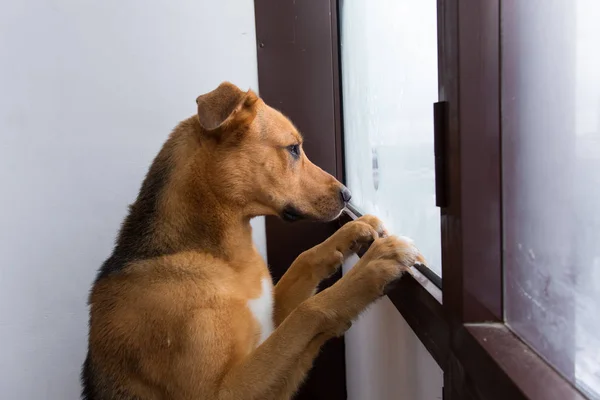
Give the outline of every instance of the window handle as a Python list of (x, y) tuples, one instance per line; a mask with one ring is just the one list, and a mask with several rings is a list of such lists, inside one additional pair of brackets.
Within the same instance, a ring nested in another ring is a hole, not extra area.
[(436, 204), (437, 207), (443, 208), (448, 206), (447, 162), (447, 149), (448, 127), (448, 101), (441, 101), (434, 103), (434, 146), (435, 168), (435, 182)]

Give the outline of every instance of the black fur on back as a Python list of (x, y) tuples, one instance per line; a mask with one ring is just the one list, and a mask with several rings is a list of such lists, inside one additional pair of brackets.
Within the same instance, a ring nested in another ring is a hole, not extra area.
[[(158, 248), (151, 246), (151, 240), (157, 219), (158, 203), (162, 192), (168, 181), (172, 166), (167, 142), (152, 164), (143, 182), (136, 201), (130, 206), (130, 210), (121, 227), (112, 254), (103, 264), (98, 272), (95, 282), (119, 272), (131, 262), (154, 257), (169, 253), (167, 249)], [(81, 371), (82, 392), (80, 397), (84, 400), (135, 400), (137, 399), (115, 387), (107, 381), (108, 377), (99, 375), (94, 369), (94, 364), (89, 351)]]
[(112, 254), (103, 264), (99, 270), (96, 281), (121, 270), (129, 263), (133, 261), (150, 258), (165, 254), (161, 249), (152, 248), (149, 243), (153, 233), (154, 224), (157, 218), (158, 200), (168, 180), (171, 168), (169, 156), (167, 150), (163, 148), (152, 164), (144, 180), (136, 201), (130, 207), (129, 213), (122, 225)]
[(91, 379), (92, 375), (90, 358), (89, 351), (82, 367), (80, 378), (82, 385), (82, 391), (81, 398), (84, 400), (95, 400), (96, 397), (92, 391), (93, 385)]
[(82, 368), (81, 379), (83, 384), (82, 397), (83, 400), (141, 400), (139, 397), (132, 395), (113, 385), (104, 378), (102, 382), (97, 382), (93, 380), (93, 377), (97, 377), (93, 370), (93, 366), (90, 359), (89, 354), (88, 354)]

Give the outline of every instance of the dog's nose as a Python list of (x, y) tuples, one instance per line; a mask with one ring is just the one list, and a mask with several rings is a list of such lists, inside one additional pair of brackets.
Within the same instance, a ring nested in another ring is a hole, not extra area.
[(343, 186), (340, 191), (340, 196), (344, 203), (348, 203), (351, 199), (352, 195), (350, 191), (347, 187)]

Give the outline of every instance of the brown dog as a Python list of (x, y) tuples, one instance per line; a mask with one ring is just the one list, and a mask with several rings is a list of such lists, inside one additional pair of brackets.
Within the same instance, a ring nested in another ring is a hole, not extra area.
[[(323, 243), (301, 254), (274, 288), (266, 265), (252, 243), (250, 219), (260, 215), (279, 215), (288, 221), (303, 218), (326, 221), (337, 218), (350, 197), (347, 188), (309, 161), (302, 150), (302, 138), (290, 121), (251, 92), (244, 92), (226, 82), (213, 91), (197, 98), (198, 114), (179, 123), (152, 164), (138, 196), (122, 226), (112, 256), (102, 265), (90, 295), (89, 351), (82, 372), (84, 400), (178, 399), (291, 399), (325, 340), (343, 334), (355, 317), (384, 293), (384, 288), (422, 257), (409, 240), (383, 236), (381, 222), (370, 215), (348, 224)], [(316, 285), (335, 271), (356, 245), (376, 241), (351, 271), (330, 288), (314, 296)]]

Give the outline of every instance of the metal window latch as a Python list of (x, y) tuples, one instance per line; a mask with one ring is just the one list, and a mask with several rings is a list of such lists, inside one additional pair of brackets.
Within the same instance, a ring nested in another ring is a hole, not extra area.
[(448, 101), (434, 102), (434, 146), (435, 168), (435, 181), (436, 203), (437, 207), (443, 208), (448, 206), (447, 162), (447, 150), (449, 117), (448, 114)]

